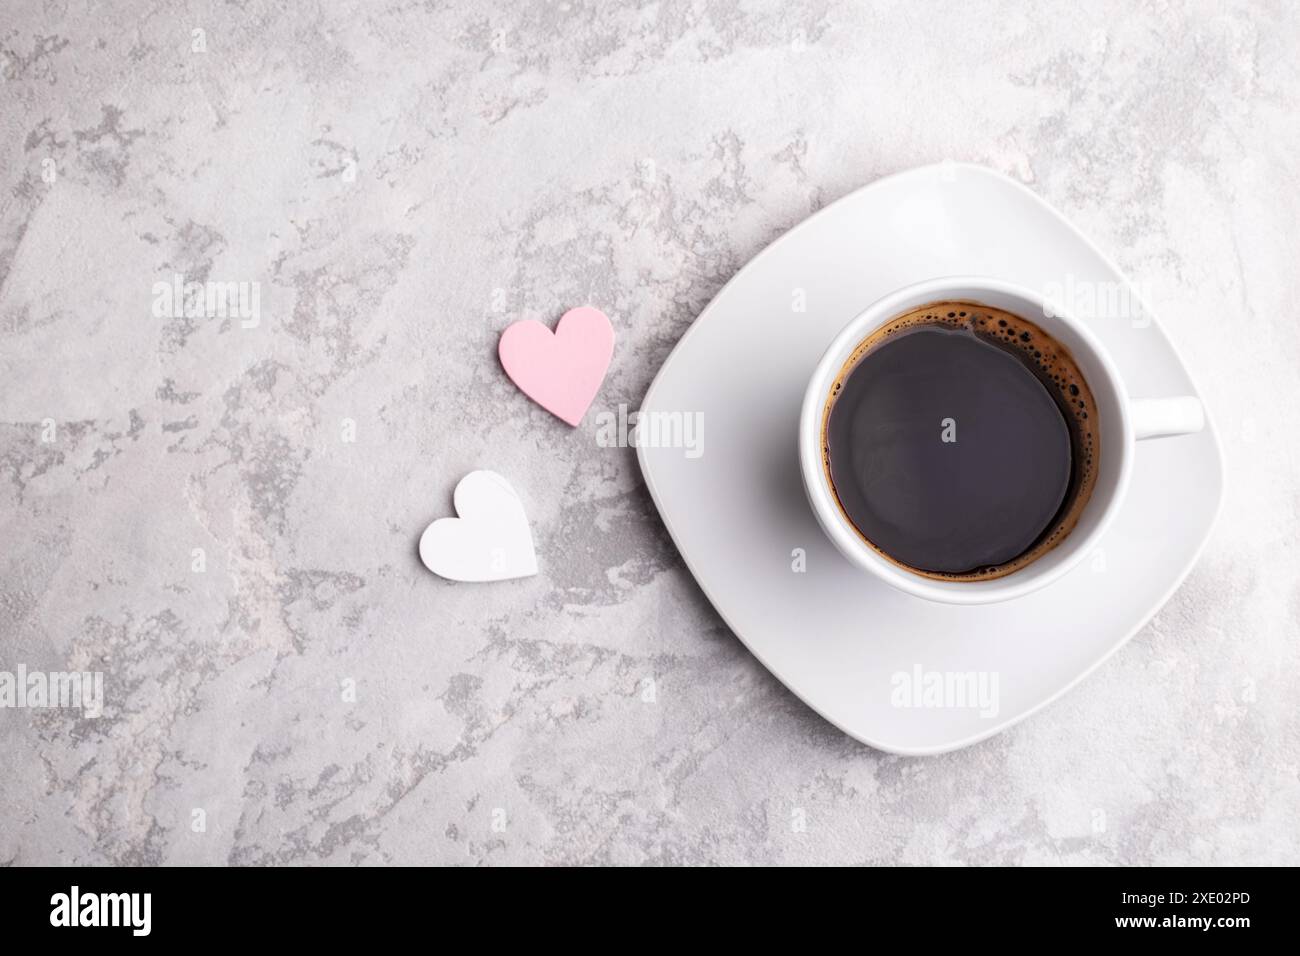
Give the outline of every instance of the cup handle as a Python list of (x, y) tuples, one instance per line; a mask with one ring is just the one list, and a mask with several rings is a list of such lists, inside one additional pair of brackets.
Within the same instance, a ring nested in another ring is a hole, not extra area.
[(1130, 400), (1129, 408), (1136, 440), (1141, 440), (1194, 433), (1202, 430), (1205, 426), (1204, 408), (1199, 398), (1192, 396), (1182, 396), (1169, 398)]

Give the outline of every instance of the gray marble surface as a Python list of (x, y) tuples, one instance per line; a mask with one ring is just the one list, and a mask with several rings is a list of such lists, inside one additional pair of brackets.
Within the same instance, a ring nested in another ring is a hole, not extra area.
[[(1293, 415), (1299, 356), (1300, 16), (1291, 4), (1125, 2), (1045, 10), (1014, 3), (587, 3), (319, 4), (288, 13), (277, 4), (15, 3), (0, 13), (0, 670), (102, 671), (104, 710), (0, 709), (0, 862), (105, 864), (964, 863), (1300, 863), (1300, 479)], [(1208, 400), (1223, 435), (1230, 491), (1207, 554), (1163, 611), (1120, 653), (1061, 701), (994, 740), (940, 758), (906, 759), (869, 751), (817, 718), (751, 658), (704, 599), (664, 532), (629, 450), (598, 447), (590, 422), (574, 432), (523, 399), (498, 369), (494, 343), (507, 323), (591, 302), (612, 315), (620, 339), (599, 406), (636, 405), (671, 347), (737, 267), (809, 212), (882, 175), (945, 158), (984, 163), (1020, 179), (1058, 206), (1143, 283)], [(543, 573), (501, 586), (456, 586), (426, 573), (414, 551), (422, 527), (448, 511), (455, 480), (477, 466), (505, 473), (528, 504)], [(173, 278), (257, 286), (259, 318), (158, 314), (155, 284)]]

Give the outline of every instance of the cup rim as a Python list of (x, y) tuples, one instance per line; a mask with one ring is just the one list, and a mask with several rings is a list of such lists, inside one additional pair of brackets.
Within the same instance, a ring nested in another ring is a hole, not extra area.
[[(1120, 429), (1115, 445), (1120, 455), (1119, 474), (1105, 501), (1096, 502), (1102, 488), (1095, 489), (1088, 506), (1101, 506), (1101, 514), (1091, 529), (1076, 537), (1077, 528), (1056, 548), (1069, 547), (1068, 557), (1049, 566), (1040, 566), (1042, 558), (1006, 576), (985, 581), (938, 581), (907, 570), (883, 557), (867, 544), (839, 509), (821, 461), (821, 417), (830, 384), (855, 346), (882, 323), (917, 305), (946, 298), (975, 298), (983, 291), (1018, 298), (1046, 312), (1049, 306), (1046, 297), (1018, 284), (992, 277), (973, 275), (953, 275), (927, 279), (896, 289), (868, 305), (845, 325), (823, 353), (813, 371), (805, 391), (799, 422), (799, 456), (802, 480), (815, 518), (835, 546), (851, 561), (901, 591), (927, 600), (960, 605), (986, 604), (1017, 598), (1042, 588), (1074, 569), (1108, 528), (1126, 492), (1132, 466), (1134, 437), (1127, 396), (1119, 370), (1088, 325), (1052, 306), (1051, 317), (1067, 326), (1083, 343), (1115, 394), (1119, 420), (1105, 427)], [(1098, 383), (1090, 381), (1095, 392)]]

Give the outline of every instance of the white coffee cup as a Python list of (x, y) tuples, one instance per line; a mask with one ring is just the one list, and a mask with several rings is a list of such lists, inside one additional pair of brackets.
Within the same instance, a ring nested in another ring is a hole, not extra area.
[[(1081, 321), (1057, 313), (1040, 294), (999, 279), (963, 276), (931, 279), (895, 291), (870, 305), (841, 331), (818, 362), (805, 393), (799, 425), (799, 453), (802, 478), (814, 514), (831, 541), (851, 561), (896, 588), (914, 596), (945, 603), (969, 605), (998, 602), (1023, 596), (1061, 577), (1094, 550), (1122, 503), (1133, 466), (1135, 441), (1198, 432), (1204, 427), (1204, 412), (1200, 400), (1193, 396), (1132, 400), (1116, 366), (1094, 334)], [(867, 544), (841, 511), (823, 464), (821, 428), (831, 385), (856, 347), (876, 329), (912, 309), (943, 301), (971, 302), (1001, 309), (1033, 322), (1070, 352), (1091, 389), (1096, 404), (1099, 468), (1093, 491), (1076, 525), (1059, 544), (1023, 567), (1002, 577), (976, 581), (946, 581), (920, 575), (888, 560)]]

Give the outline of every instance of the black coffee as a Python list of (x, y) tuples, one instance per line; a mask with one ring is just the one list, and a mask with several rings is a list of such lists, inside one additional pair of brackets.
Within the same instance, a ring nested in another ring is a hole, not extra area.
[(1095, 409), (1091, 393), (1068, 352), (1037, 326), (1013, 314), (971, 303), (944, 302), (910, 312), (887, 324), (858, 346), (833, 385), (823, 421), (823, 456), (840, 509), (869, 545), (894, 562), (932, 577), (967, 579), (997, 577), (1014, 571), (1054, 546), (1073, 527), (1095, 481)]

